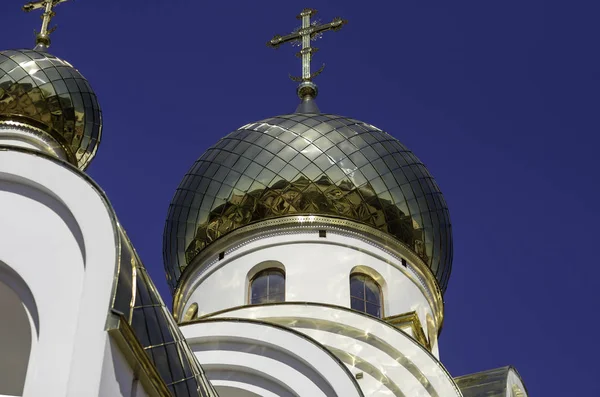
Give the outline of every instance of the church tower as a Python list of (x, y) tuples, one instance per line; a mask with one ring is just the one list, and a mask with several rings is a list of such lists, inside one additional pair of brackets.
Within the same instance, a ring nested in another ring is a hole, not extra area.
[[(321, 26), (311, 21), (317, 10), (305, 9), (297, 17), (303, 25), (288, 36), (276, 36), (266, 44), (274, 48), (290, 42), (301, 46), (302, 76), (297, 78), (300, 103), (295, 112), (249, 123), (223, 137), (197, 160), (182, 181), (169, 208), (164, 237), (164, 260), (169, 284), (174, 294), (173, 314), (215, 388), (224, 395), (266, 395), (349, 396), (462, 396), (460, 387), (440, 362), (438, 340), (444, 316), (443, 297), (452, 268), (452, 233), (448, 208), (438, 185), (422, 162), (395, 137), (365, 121), (321, 112), (316, 103), (318, 89), (313, 80), (323, 69), (311, 74), (312, 41), (327, 31), (340, 29), (347, 22), (339, 18)], [(512, 387), (525, 390), (517, 375), (508, 381), (505, 375), (502, 391)]]
[(102, 117), (96, 96), (85, 78), (70, 64), (48, 52), (54, 8), (67, 0), (41, 0), (24, 5), (24, 11), (43, 10), (42, 27), (37, 37), (35, 49), (0, 51), (0, 241), (0, 397), (68, 396), (177, 397), (217, 396), (157, 291), (105, 194), (84, 171), (96, 154), (101, 138)]
[(91, 85), (72, 65), (48, 52), (55, 8), (68, 0), (40, 0), (25, 4), (24, 11), (42, 10), (42, 24), (34, 49), (0, 51), (0, 303), (0, 397), (79, 396), (163, 397), (389, 397), (527, 397), (525, 386), (514, 368), (504, 367), (453, 378), (441, 362), (438, 340), (444, 319), (444, 299), (452, 267), (452, 233), (448, 208), (439, 187), (423, 163), (395, 137), (369, 123), (321, 111), (317, 105), (318, 88), (313, 80), (324, 70), (311, 71), (311, 61), (317, 49), (310, 43), (325, 33), (342, 29), (347, 22), (339, 17), (324, 25), (312, 21), (317, 10), (305, 9), (297, 16), (302, 25), (290, 34), (275, 37), (266, 44), (274, 48), (289, 43), (301, 46), (302, 73), (296, 79), (299, 104), (294, 112), (250, 123), (228, 134), (200, 156), (180, 184), (170, 205), (164, 233), (164, 263), (173, 298), (172, 312), (165, 305), (104, 192), (84, 171), (96, 155), (102, 132), (102, 113)]
[(68, 0), (58, 1), (41, 1), (29, 3), (22, 8), (28, 12), (39, 9), (43, 10), (42, 27), (36, 38), (36, 47), (32, 50), (13, 50), (0, 52), (0, 145), (15, 146), (39, 151), (66, 161), (84, 171), (95, 156), (100, 142), (102, 127), (102, 115), (97, 98), (89, 83), (80, 72), (67, 62), (46, 52), (51, 43), (50, 34), (55, 30), (48, 27), (55, 14), (54, 7)]

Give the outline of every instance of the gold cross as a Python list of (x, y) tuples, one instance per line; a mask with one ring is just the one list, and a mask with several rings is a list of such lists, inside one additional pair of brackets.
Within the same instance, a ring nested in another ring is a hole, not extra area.
[(44, 9), (44, 13), (42, 15), (42, 27), (40, 32), (36, 36), (36, 49), (45, 49), (49, 47), (51, 42), (50, 39), (50, 35), (56, 28), (47, 29), (51, 20), (55, 15), (53, 8), (59, 4), (60, 4), (69, 0), (40, 0), (36, 1), (30, 2), (23, 6), (23, 10), (26, 12), (30, 12), (37, 9)]
[(298, 29), (290, 34), (284, 36), (276, 35), (266, 45), (277, 49), (282, 44), (289, 42), (303, 47), (296, 55), (302, 59), (302, 77), (291, 77), (293, 81), (306, 82), (311, 82), (313, 78), (320, 74), (324, 68), (324, 64), (316, 73), (311, 73), (311, 60), (312, 56), (318, 49), (310, 45), (311, 40), (315, 40), (321, 37), (324, 32), (330, 30), (338, 31), (348, 21), (341, 18), (335, 18), (329, 23), (319, 25), (316, 21), (311, 23), (311, 17), (317, 13), (317, 10), (308, 8), (302, 11), (296, 18), (302, 20), (302, 26)]

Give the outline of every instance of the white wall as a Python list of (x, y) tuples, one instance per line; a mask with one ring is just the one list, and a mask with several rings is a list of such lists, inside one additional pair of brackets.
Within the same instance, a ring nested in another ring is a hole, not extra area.
[[(347, 365), (352, 373), (363, 372), (363, 378), (357, 381), (366, 396), (373, 397), (394, 395), (459, 397), (460, 393), (453, 379), (436, 357), (431, 354), (422, 346), (410, 337), (392, 326), (374, 318), (351, 310), (325, 306), (288, 303), (282, 305), (248, 306), (224, 312), (210, 318), (210, 322), (222, 319), (248, 319), (264, 321), (286, 327), (305, 334), (329, 350)], [(211, 323), (201, 322), (191, 325), (198, 328), (209, 327)], [(182, 326), (186, 339), (194, 335), (185, 331), (188, 325)], [(262, 338), (278, 343), (277, 339), (265, 337)], [(206, 358), (198, 355), (205, 363)], [(240, 326), (239, 332), (245, 332)]]
[(115, 341), (109, 338), (106, 343), (105, 354), (102, 372), (99, 396), (122, 397), (146, 397), (148, 396), (138, 378), (124, 356), (119, 349)]
[(215, 264), (206, 272), (192, 280), (184, 290), (185, 305), (182, 314), (192, 303), (198, 303), (198, 316), (229, 308), (248, 304), (248, 274), (252, 275), (254, 266), (265, 261), (278, 261), (284, 265), (286, 276), (286, 301), (298, 301), (315, 302), (350, 307), (350, 297), (349, 278), (352, 271), (358, 266), (369, 268), (381, 276), (384, 300), (384, 317), (416, 311), (427, 335), (427, 315), (432, 316), (432, 308), (415, 278), (394, 258), (385, 252), (358, 239), (329, 232), (326, 238), (319, 238), (317, 233), (307, 234), (302, 233), (273, 236), (245, 245)]
[(32, 346), (32, 340), (37, 334), (31, 323), (25, 306), (20, 298), (15, 291), (6, 284), (0, 279), (0, 321), (2, 325), (0, 327), (0, 395), (22, 395), (25, 383), (26, 374)]
[(103, 196), (82, 174), (68, 166), (39, 154), (0, 148), (0, 265), (0, 281), (17, 294), (27, 311), (33, 328), (32, 347), (23, 393), (24, 397), (51, 396), (93, 396), (99, 394), (107, 333), (105, 329), (116, 265), (115, 218)]
[[(0, 180), (0, 240), (2, 244), (0, 251), (0, 260), (14, 270), (32, 291), (39, 311), (40, 327), (44, 332), (36, 336), (39, 342), (36, 353), (30, 367), (30, 373), (39, 376), (48, 371), (54, 376), (47, 379), (47, 387), (61, 389), (65, 387), (68, 381), (74, 339), (77, 326), (76, 316), (78, 312), (79, 303), (76, 298), (82, 294), (82, 284), (84, 272), (84, 254), (80, 245), (81, 235), (69, 211), (55, 197), (39, 188), (16, 181)], [(53, 363), (37, 360), (37, 357), (54, 357)], [(38, 389), (36, 385), (30, 384), (26, 389)]]
[(220, 320), (182, 326), (182, 331), (192, 350), (202, 364), (208, 378), (218, 390), (222, 392), (221, 397), (230, 397), (227, 392), (235, 390), (233, 395), (240, 396), (295, 397), (300, 396), (313, 397), (360, 396), (360, 388), (347, 368), (322, 346), (298, 332), (270, 324), (250, 320), (242, 321)]

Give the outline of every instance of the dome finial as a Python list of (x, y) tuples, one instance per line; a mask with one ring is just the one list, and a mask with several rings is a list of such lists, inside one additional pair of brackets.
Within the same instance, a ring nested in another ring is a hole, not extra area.
[(40, 31), (36, 36), (36, 45), (35, 50), (45, 50), (49, 47), (51, 42), (50, 38), (50, 34), (56, 30), (56, 26), (49, 29), (49, 24), (51, 20), (55, 15), (53, 8), (59, 4), (69, 0), (40, 0), (29, 2), (21, 8), (26, 12), (30, 12), (37, 9), (44, 9), (44, 13), (42, 15), (42, 27)]
[(311, 40), (315, 40), (321, 37), (324, 32), (330, 30), (339, 30), (348, 21), (338, 17), (334, 18), (332, 22), (324, 24), (320, 24), (316, 21), (311, 22), (311, 17), (317, 13), (316, 9), (305, 8), (296, 18), (302, 20), (302, 26), (290, 34), (284, 36), (276, 35), (267, 43), (268, 47), (277, 48), (282, 44), (290, 42), (293, 45), (302, 47), (301, 51), (295, 55), (302, 59), (302, 76), (298, 77), (289, 76), (291, 79), (300, 83), (297, 90), (298, 95), (304, 103), (315, 98), (318, 92), (317, 87), (311, 80), (323, 71), (325, 65), (315, 72), (311, 74), (311, 62), (312, 54), (316, 53), (319, 48), (311, 47)]

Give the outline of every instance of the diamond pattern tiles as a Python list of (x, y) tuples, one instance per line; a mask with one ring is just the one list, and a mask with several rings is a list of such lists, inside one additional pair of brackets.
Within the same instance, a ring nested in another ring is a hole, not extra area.
[(385, 132), (369, 124), (335, 115), (289, 114), (268, 119), (244, 126), (223, 138), (196, 161), (181, 183), (169, 208), (164, 237), (164, 257), (169, 285), (174, 290), (182, 271), (202, 249), (221, 236), (247, 224), (274, 217), (303, 214), (336, 216), (358, 221), (388, 233), (409, 246), (429, 265), (443, 292), (447, 286), (452, 260), (452, 239), (448, 209), (438, 186), (423, 164), (400, 142)]
[(215, 397), (216, 393), (206, 377), (203, 370), (159, 294), (123, 229), (119, 227), (120, 250), (117, 283), (112, 308), (124, 315), (150, 360), (155, 366), (158, 373), (173, 396), (178, 397)]
[(100, 108), (96, 96), (85, 78), (68, 63), (47, 53), (32, 50), (0, 51), (0, 118), (20, 120), (32, 120), (43, 126), (65, 149), (72, 159), (73, 164), (84, 170), (94, 157), (100, 141), (102, 121)]

